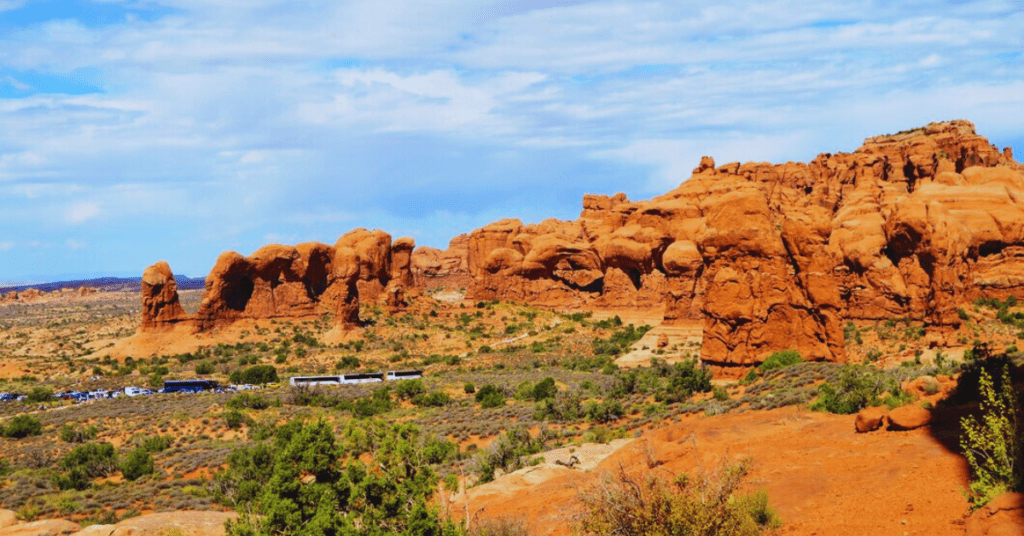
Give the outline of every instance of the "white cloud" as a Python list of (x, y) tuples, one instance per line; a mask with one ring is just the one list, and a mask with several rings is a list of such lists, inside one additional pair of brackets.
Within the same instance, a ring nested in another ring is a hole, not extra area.
[(15, 246), (15, 242), (6, 240), (4, 241), (0, 241), (0, 251), (8, 251), (12, 250)]
[[(139, 19), (99, 28), (65, 21), (6, 31), (0, 38), (0, 86), (34, 86), (42, 92), (22, 98), (0, 98), (0, 235), (17, 236), (19, 249), (31, 243), (66, 244), (61, 223), (93, 223), (75, 239), (90, 243), (88, 251), (109, 250), (112, 235), (148, 245), (131, 254), (162, 259), (162, 248), (181, 247), (183, 259), (198, 241), (215, 251), (238, 244), (255, 247), (269, 237), (304, 237), (308, 232), (328, 241), (353, 226), (384, 227), (390, 223), (440, 240), (439, 233), (471, 230), (484, 217), (505, 215), (508, 184), (543, 184), (548, 170), (557, 168), (560, 193), (580, 191), (627, 176), (631, 196), (659, 194), (687, 177), (704, 153), (718, 160), (806, 160), (823, 151), (853, 150), (863, 137), (956, 116), (974, 120), (983, 135), (1024, 140), (1018, 118), (1024, 115), (1023, 13), (1007, 0), (952, 4), (942, 1), (821, 3), (808, 0), (722, 1), (704, 7), (691, 2), (522, 0), (484, 3), (466, 0), (363, 2), (256, 0), (168, 0), (160, 3), (180, 11), (151, 23)], [(64, 77), (79, 68), (102, 92), (78, 96), (51, 91), (45, 77)], [(447, 193), (474, 197), (453, 211), (466, 210), (458, 228), (431, 203), (450, 203)], [(578, 210), (578, 199), (559, 194), (557, 201), (569, 215)], [(15, 259), (0, 258), (0, 273), (13, 273)], [(0, 12), (22, 3), (0, 0)]]
[(76, 225), (81, 224), (98, 216), (101, 212), (99, 205), (92, 202), (82, 202), (71, 205), (67, 210), (65, 216), (67, 221)]
[(78, 251), (84, 249), (88, 246), (87, 242), (71, 238), (65, 239), (65, 246), (68, 250), (73, 251)]

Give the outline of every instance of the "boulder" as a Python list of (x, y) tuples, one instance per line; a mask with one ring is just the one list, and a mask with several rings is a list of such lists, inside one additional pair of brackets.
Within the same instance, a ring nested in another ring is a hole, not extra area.
[(888, 430), (904, 431), (916, 429), (929, 424), (932, 419), (932, 415), (930, 411), (919, 406), (919, 405), (913, 404), (897, 408), (891, 411), (888, 416), (889, 424)]
[(231, 512), (192, 511), (185, 511), (163, 512), (138, 516), (123, 520), (114, 525), (93, 525), (78, 532), (73, 536), (164, 536), (171, 534), (178, 536), (223, 536), (225, 532), (224, 521), (236, 519), (238, 514)]
[(876, 430), (883, 425), (888, 412), (886, 408), (882, 407), (870, 407), (862, 409), (856, 416), (855, 421), (855, 428), (858, 433), (864, 433)]
[(59, 519), (48, 519), (24, 523), (19, 523), (0, 528), (0, 536), (59, 536), (72, 534), (81, 530), (81, 526), (76, 523), (67, 520)]
[(15, 511), (4, 509), (0, 509), (0, 529), (13, 525), (18, 523), (17, 515)]

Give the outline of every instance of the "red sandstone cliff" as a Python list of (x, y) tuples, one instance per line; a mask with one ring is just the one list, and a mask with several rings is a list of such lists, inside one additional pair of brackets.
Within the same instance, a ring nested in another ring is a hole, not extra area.
[(502, 220), (472, 232), (467, 247), (467, 270), (473, 279), (468, 296), (473, 299), (503, 298), (548, 305), (642, 307), (664, 303), (666, 320), (704, 318), (703, 359), (720, 364), (755, 364), (774, 351), (796, 347), (808, 359), (844, 360), (841, 322), (847, 319), (881, 319), (904, 315), (939, 326), (956, 326), (958, 304), (981, 295), (1003, 297), (1024, 288), (1024, 173), (1008, 148), (1001, 153), (964, 121), (952, 121), (893, 135), (870, 138), (853, 154), (822, 154), (808, 164), (733, 163), (718, 167), (706, 156), (691, 178), (671, 192), (647, 201), (631, 202), (624, 196), (585, 196), (580, 218), (572, 223), (552, 220), (529, 226), (515, 220)]
[(665, 307), (665, 320), (704, 319), (703, 360), (718, 364), (754, 364), (778, 350), (796, 348), (808, 359), (845, 360), (841, 323), (848, 319), (881, 319), (904, 315), (938, 326), (957, 326), (957, 305), (981, 295), (1000, 298), (1024, 289), (1024, 169), (1006, 148), (1001, 152), (964, 121), (951, 121), (893, 135), (870, 138), (855, 153), (822, 154), (809, 163), (717, 165), (707, 156), (679, 188), (651, 200), (632, 202), (624, 196), (585, 195), (581, 217), (574, 221), (549, 220), (528, 226), (517, 220), (502, 220), (453, 239), (447, 251), (413, 247), (412, 240), (392, 242), (386, 232), (358, 230), (343, 236), (333, 248), (324, 245), (268, 246), (247, 259), (231, 252), (221, 257), (210, 276), (197, 322), (203, 327), (244, 317), (295, 316), (329, 309), (347, 324), (357, 321), (358, 299), (375, 299), (388, 289), (388, 304), (400, 306), (402, 289), (421, 285), (435, 277), (466, 278), (469, 299), (497, 298), (560, 307)]

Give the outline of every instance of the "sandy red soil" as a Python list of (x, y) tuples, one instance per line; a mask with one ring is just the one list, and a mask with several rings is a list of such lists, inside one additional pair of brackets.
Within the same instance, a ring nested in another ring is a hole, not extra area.
[[(475, 521), (503, 517), (524, 519), (532, 535), (570, 535), (579, 491), (598, 482), (600, 471), (663, 471), (666, 475), (715, 467), (723, 456), (729, 459), (751, 458), (753, 464), (747, 486), (764, 488), (785, 523), (778, 533), (790, 535), (962, 535), (968, 506), (958, 490), (967, 483), (966, 463), (946, 446), (955, 439), (956, 417), (938, 415), (932, 426), (908, 432), (879, 431), (856, 435), (853, 416), (828, 415), (791, 407), (770, 411), (735, 413), (712, 417), (691, 416), (664, 428), (647, 432), (600, 462), (595, 471), (587, 472), (546, 466), (523, 470), (536, 475), (509, 474), (493, 484), (470, 489), (468, 510)], [(463, 501), (452, 506), (458, 516), (467, 510)], [(647, 453), (661, 465), (649, 470)]]

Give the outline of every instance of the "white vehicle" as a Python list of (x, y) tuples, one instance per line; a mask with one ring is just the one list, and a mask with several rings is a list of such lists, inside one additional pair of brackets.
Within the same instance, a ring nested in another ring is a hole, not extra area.
[(143, 389), (136, 387), (126, 387), (124, 390), (124, 394), (130, 397), (138, 396), (145, 394)]
[(387, 372), (387, 380), (390, 381), (412, 379), (421, 378), (423, 371), (421, 370), (410, 370), (408, 371), (391, 371)]
[(309, 386), (324, 385), (337, 385), (382, 382), (385, 376), (381, 373), (354, 373), (352, 374), (325, 376), (293, 377), (289, 380), (292, 386), (305, 385)]

